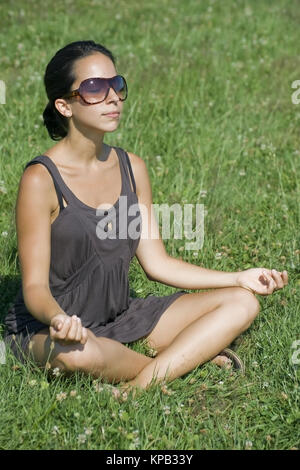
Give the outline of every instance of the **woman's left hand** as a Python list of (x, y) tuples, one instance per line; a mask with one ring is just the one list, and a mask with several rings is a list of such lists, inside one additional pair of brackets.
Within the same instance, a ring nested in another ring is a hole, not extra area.
[(271, 270), (266, 268), (252, 268), (238, 273), (237, 278), (237, 285), (252, 291), (253, 293), (263, 295), (268, 295), (272, 294), (275, 290), (279, 290), (288, 284), (288, 275), (287, 271), (279, 272), (274, 269)]

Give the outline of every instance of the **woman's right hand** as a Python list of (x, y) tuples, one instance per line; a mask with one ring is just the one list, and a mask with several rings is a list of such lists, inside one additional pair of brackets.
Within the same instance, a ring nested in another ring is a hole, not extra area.
[(88, 336), (86, 328), (82, 326), (80, 318), (75, 315), (71, 317), (65, 314), (57, 314), (51, 319), (50, 328), (49, 326), (50, 333), (50, 337), (52, 340), (64, 345), (72, 344), (77, 343), (85, 344)]

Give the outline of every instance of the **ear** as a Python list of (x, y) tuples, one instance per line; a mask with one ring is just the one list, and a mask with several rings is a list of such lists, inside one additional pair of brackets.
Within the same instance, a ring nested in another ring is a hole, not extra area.
[(61, 98), (57, 99), (56, 99), (54, 104), (57, 110), (65, 117), (71, 117), (72, 115), (72, 111), (71, 107), (67, 102), (67, 101)]

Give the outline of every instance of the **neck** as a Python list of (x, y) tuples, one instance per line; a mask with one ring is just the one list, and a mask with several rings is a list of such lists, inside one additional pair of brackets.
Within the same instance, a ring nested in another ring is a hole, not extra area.
[(66, 150), (66, 155), (71, 155), (70, 162), (75, 166), (80, 167), (84, 170), (90, 168), (91, 166), (99, 161), (106, 161), (108, 157), (110, 147), (102, 141), (105, 133), (100, 131), (95, 132), (90, 132), (89, 135), (84, 134), (73, 128), (71, 128), (67, 136), (63, 139), (62, 143)]

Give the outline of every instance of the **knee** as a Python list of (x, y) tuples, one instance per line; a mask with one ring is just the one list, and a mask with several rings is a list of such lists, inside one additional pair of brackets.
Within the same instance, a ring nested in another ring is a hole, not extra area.
[(231, 301), (240, 306), (239, 310), (242, 320), (244, 323), (246, 328), (248, 328), (257, 316), (260, 310), (260, 304), (258, 300), (254, 294), (248, 290), (241, 287), (233, 288), (232, 297)]
[(88, 340), (85, 345), (77, 345), (71, 346), (61, 347), (59, 352), (56, 356), (55, 361), (57, 367), (66, 373), (83, 372), (89, 374), (94, 372), (94, 370), (101, 370), (103, 362), (103, 358), (100, 350), (97, 347), (97, 353), (91, 344), (90, 345), (91, 341)]

